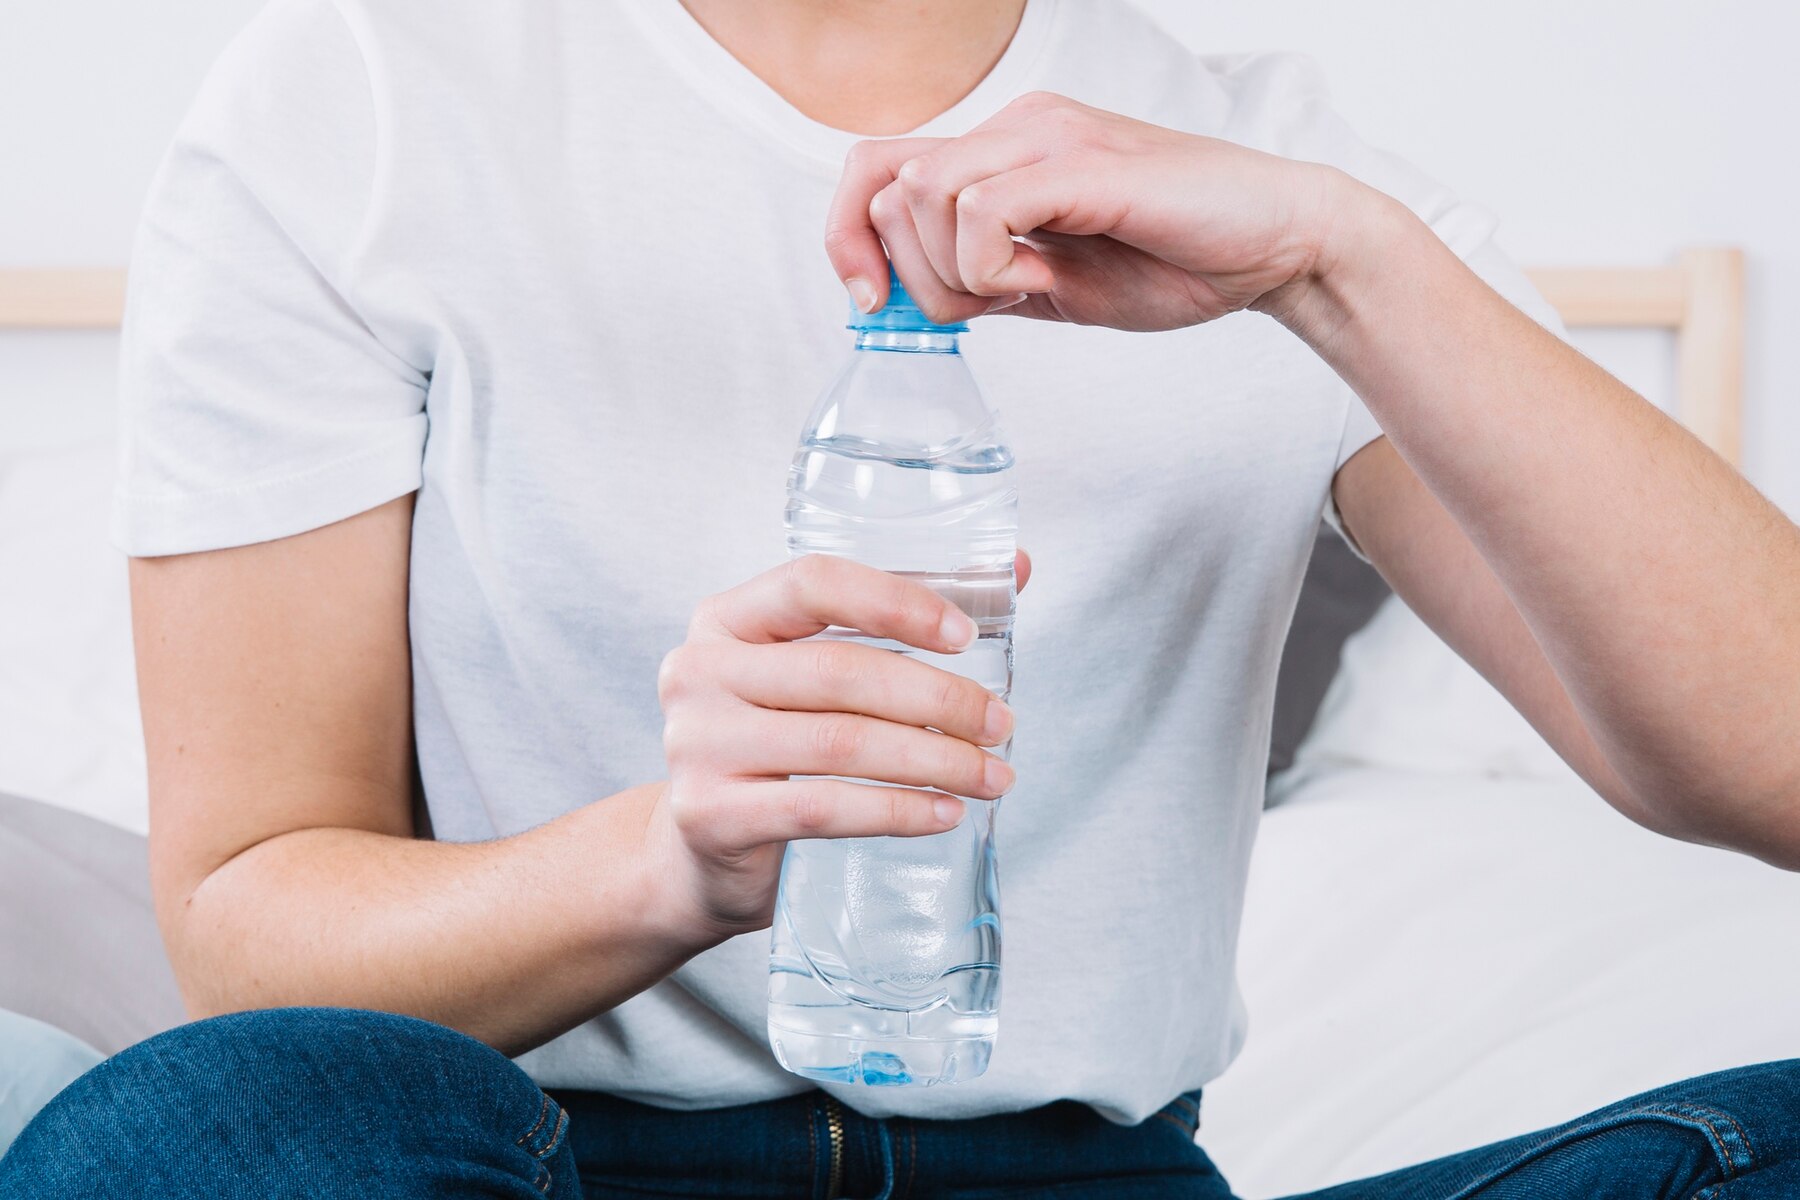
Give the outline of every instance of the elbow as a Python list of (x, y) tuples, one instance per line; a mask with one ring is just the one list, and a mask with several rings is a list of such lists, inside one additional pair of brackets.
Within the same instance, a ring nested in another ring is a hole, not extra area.
[(1752, 855), (1769, 865), (1787, 871), (1800, 873), (1800, 846), (1790, 844), (1768, 852), (1751, 851)]
[(164, 927), (164, 942), (187, 1019), (198, 1021), (251, 1010), (281, 1007), (304, 1002), (299, 998), (280, 996), (278, 989), (267, 988), (253, 970), (246, 969), (241, 952), (233, 952), (234, 940), (215, 930), (210, 937), (190, 927), (176, 934)]
[(1741, 844), (1732, 846), (1772, 866), (1789, 871), (1800, 872), (1800, 777), (1768, 794), (1759, 801), (1745, 805), (1746, 815)]
[(1707, 844), (1739, 852), (1781, 870), (1800, 873), (1800, 809), (1789, 813), (1780, 829), (1762, 828), (1730, 831), (1702, 839)]
[(184, 902), (180, 913), (159, 915), (163, 943), (188, 1020), (197, 1021), (228, 1014), (251, 1006), (233, 995), (230, 973), (220, 969), (220, 946), (224, 939), (206, 934), (204, 912), (196, 913), (190, 902)]
[(1639, 823), (1656, 832), (1688, 842), (1735, 851), (1782, 870), (1800, 872), (1800, 766), (1791, 771), (1772, 772), (1759, 778), (1755, 772), (1736, 770), (1725, 780), (1669, 782), (1667, 777), (1653, 785), (1628, 788), (1629, 798), (1607, 797)]
[(267, 1001), (257, 1004), (255, 980), (246, 978), (240, 969), (244, 939), (241, 933), (231, 928), (226, 916), (237, 904), (221, 885), (231, 882), (208, 875), (196, 880), (164, 877), (152, 870), (152, 889), (159, 929), (167, 957), (188, 1019), (196, 1021), (269, 1005)]

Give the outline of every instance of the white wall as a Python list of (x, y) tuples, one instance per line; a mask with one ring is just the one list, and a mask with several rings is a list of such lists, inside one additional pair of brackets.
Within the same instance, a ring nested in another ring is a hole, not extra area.
[[(1791, 514), (1800, 514), (1800, 337), (1800, 142), (1792, 125), (1800, 113), (1800, 77), (1792, 56), (1800, 35), (1800, 9), (1774, 0), (1490, 0), (1486, 3), (1403, 0), (1351, 3), (1340, 0), (1140, 0), (1168, 27), (1199, 49), (1294, 49), (1312, 54), (1327, 67), (1340, 108), (1369, 139), (1401, 153), (1503, 218), (1502, 243), (1526, 264), (1659, 264), (1685, 243), (1732, 243), (1749, 255), (1749, 314), (1745, 445), (1747, 474)], [(1604, 334), (1580, 338), (1582, 346), (1660, 404), (1669, 393), (1669, 347), (1653, 334)]]
[[(1501, 241), (1526, 264), (1659, 264), (1685, 243), (1741, 244), (1749, 255), (1749, 314), (1745, 472), (1791, 514), (1800, 514), (1800, 340), (1790, 332), (1800, 327), (1800, 145), (1792, 126), (1800, 111), (1800, 74), (1793, 65), (1800, 10), (1776, 0), (1511, 0), (1490, 2), (1297, 0), (1139, 0), (1188, 43), (1200, 49), (1291, 49), (1310, 53), (1326, 66), (1340, 108), (1367, 138), (1407, 157), (1502, 217)], [(1655, 334), (1583, 334), (1582, 346), (1660, 405), (1668, 399), (1670, 346)]]
[[(261, 4), (258, 0), (20, 0), (0, 8), (0, 266), (120, 266), (128, 259), (136, 213), (161, 154), (212, 58)], [(0, 450), (106, 435), (111, 426), (114, 336), (102, 334), (27, 335), (0, 333)]]
[[(1800, 341), (1786, 332), (1800, 327), (1800, 160), (1791, 123), (1800, 110), (1800, 76), (1789, 59), (1800, 34), (1800, 9), (1770, 0), (1582, 0), (1520, 0), (1482, 4), (1416, 0), (1346, 3), (1342, 0), (1140, 0), (1189, 44), (1209, 50), (1283, 48), (1309, 51), (1328, 67), (1343, 111), (1373, 140), (1403, 153), (1502, 216), (1505, 244), (1526, 263), (1660, 263), (1684, 243), (1733, 242), (1750, 251), (1751, 317), (1746, 441), (1748, 474), (1791, 513), (1800, 513)], [(0, 264), (119, 264), (126, 259), (136, 210), (160, 151), (210, 59), (259, 0), (59, 0), (9, 5), (0, 25)], [(104, 409), (43, 401), (43, 396), (110, 392), (109, 367), (95, 337), (25, 338), (0, 338), (0, 446), (69, 437), (104, 426)], [(1660, 403), (1668, 393), (1668, 347), (1653, 334), (1588, 336), (1583, 345)]]

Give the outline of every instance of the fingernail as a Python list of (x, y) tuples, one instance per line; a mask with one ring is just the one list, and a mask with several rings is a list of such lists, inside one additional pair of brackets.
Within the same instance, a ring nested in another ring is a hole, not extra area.
[(975, 641), (978, 632), (974, 622), (965, 614), (957, 609), (950, 609), (943, 618), (940, 631), (942, 639), (954, 652), (964, 650)]
[(1022, 292), (996, 301), (990, 304), (986, 311), (988, 315), (1017, 305), (1028, 299), (1029, 293)]
[(962, 802), (952, 797), (942, 796), (933, 801), (933, 811), (939, 822), (947, 826), (953, 826), (960, 822), (964, 809)]
[(987, 790), (996, 794), (1003, 794), (1011, 788), (1016, 778), (1015, 772), (1009, 765), (998, 758), (990, 756), (984, 771), (984, 780)]
[(1013, 727), (1013, 716), (1007, 705), (998, 700), (990, 700), (986, 710), (983, 730), (984, 738), (987, 742), (996, 744), (1005, 740)]
[(846, 281), (846, 286), (856, 307), (863, 313), (873, 313), (877, 302), (875, 289), (869, 281), (858, 277)]

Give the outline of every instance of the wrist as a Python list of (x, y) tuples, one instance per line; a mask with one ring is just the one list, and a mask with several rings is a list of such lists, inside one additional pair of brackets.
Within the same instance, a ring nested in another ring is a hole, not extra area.
[(1382, 285), (1392, 282), (1395, 272), (1404, 272), (1412, 245), (1421, 234), (1435, 243), (1436, 237), (1404, 204), (1334, 168), (1318, 166), (1310, 215), (1300, 235), (1307, 248), (1307, 268), (1290, 284), (1259, 307), (1322, 353), (1369, 309), (1369, 297)]
[(669, 812), (667, 781), (641, 789), (652, 796), (636, 861), (640, 864), (641, 917), (651, 935), (676, 950), (684, 960), (754, 928), (734, 926), (711, 913), (701, 901), (702, 887), (696, 861)]
[(578, 879), (581, 885), (570, 894), (580, 899), (566, 910), (575, 921), (580, 940), (600, 959), (616, 958), (621, 952), (660, 964), (663, 974), (724, 939), (691, 916), (691, 905), (683, 902), (685, 878), (661, 816), (664, 784), (640, 785), (584, 807), (526, 837), (555, 831), (561, 877)]

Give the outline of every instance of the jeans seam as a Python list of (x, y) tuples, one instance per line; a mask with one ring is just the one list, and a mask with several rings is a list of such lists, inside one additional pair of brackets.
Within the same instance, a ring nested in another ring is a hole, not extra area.
[(1754, 1154), (1736, 1121), (1723, 1111), (1697, 1106), (1683, 1106), (1687, 1111), (1676, 1111), (1671, 1107), (1643, 1106), (1615, 1114), (1603, 1121), (1576, 1125), (1528, 1149), (1506, 1164), (1488, 1172), (1452, 1195), (1446, 1200), (1468, 1200), (1490, 1184), (1542, 1155), (1585, 1137), (1612, 1129), (1647, 1117), (1685, 1126), (1697, 1132), (1704, 1129), (1718, 1167), (1727, 1180), (1738, 1174), (1739, 1163), (1708, 1117), (1729, 1122), (1742, 1142), (1745, 1169), (1754, 1165)]
[(1152, 1115), (1176, 1122), (1190, 1139), (1198, 1136), (1200, 1105), (1198, 1100), (1184, 1093), (1172, 1099), (1160, 1110)]
[(1195, 1132), (1186, 1121), (1172, 1113), (1165, 1111), (1159, 1111), (1152, 1116), (1157, 1119), (1165, 1120), (1180, 1131), (1184, 1137), (1192, 1138)]
[[(548, 1157), (559, 1145), (566, 1129), (568, 1119), (567, 1112), (546, 1097), (546, 1109), (537, 1124), (515, 1144), (541, 1161)], [(545, 1120), (553, 1110), (556, 1114), (556, 1119), (547, 1132), (543, 1132)]]
[(568, 1120), (567, 1111), (559, 1108), (557, 1121), (548, 1140), (541, 1150), (535, 1151), (535, 1157), (541, 1160), (547, 1159), (558, 1148), (566, 1131)]
[(551, 1103), (548, 1093), (541, 1093), (540, 1111), (536, 1121), (530, 1129), (515, 1141), (515, 1145), (523, 1147), (534, 1137), (547, 1119)]
[[(1660, 1111), (1675, 1118), (1692, 1120), (1704, 1126), (1712, 1142), (1715, 1155), (1720, 1161), (1722, 1173), (1729, 1179), (1741, 1170), (1753, 1169), (1756, 1161), (1754, 1150), (1748, 1136), (1734, 1117), (1726, 1111), (1699, 1104), (1671, 1104), (1658, 1109), (1650, 1108), (1645, 1111)], [(1719, 1132), (1714, 1122), (1729, 1125), (1733, 1135), (1731, 1139)], [(1737, 1161), (1736, 1149), (1741, 1149), (1743, 1160), (1741, 1164)]]

